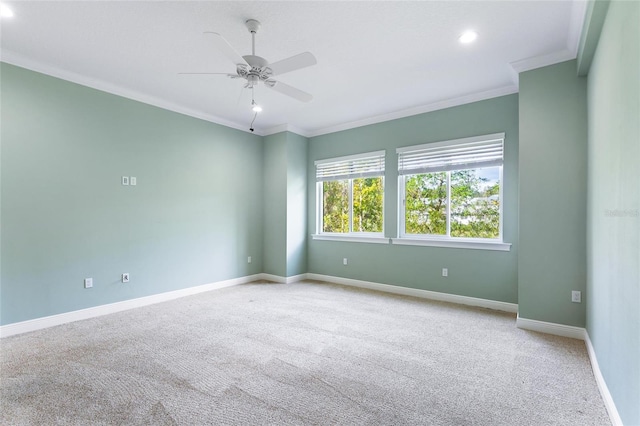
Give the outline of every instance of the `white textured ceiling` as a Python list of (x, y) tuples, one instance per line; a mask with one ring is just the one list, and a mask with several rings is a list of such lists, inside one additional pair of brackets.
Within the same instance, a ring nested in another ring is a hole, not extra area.
[[(306, 51), (315, 54), (318, 65), (282, 75), (278, 80), (315, 95), (311, 103), (302, 103), (261, 86), (255, 89), (256, 101), (264, 106), (255, 123), (256, 133), (267, 134), (288, 128), (305, 135), (315, 135), (517, 91), (517, 71), (575, 58), (585, 7), (584, 1), (389, 1), (293, 2), (125, 1), (5, 1), (16, 16), (1, 21), (1, 60), (176, 111), (246, 130), (253, 116), (249, 106), (251, 97), (242, 80), (232, 80), (222, 76), (180, 76), (178, 72), (235, 72), (235, 66), (213, 48), (203, 31), (220, 32), (241, 55), (250, 54), (251, 38), (243, 23), (251, 17), (263, 23), (256, 40), (256, 54), (272, 62)], [(466, 29), (474, 29), (480, 36), (474, 44), (462, 45), (456, 39)]]

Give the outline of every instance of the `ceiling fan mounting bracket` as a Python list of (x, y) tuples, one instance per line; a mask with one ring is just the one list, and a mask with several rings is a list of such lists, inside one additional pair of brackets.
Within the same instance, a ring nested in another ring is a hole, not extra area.
[(245, 23), (246, 26), (250, 33), (257, 33), (261, 26), (260, 22), (254, 19), (248, 19)]

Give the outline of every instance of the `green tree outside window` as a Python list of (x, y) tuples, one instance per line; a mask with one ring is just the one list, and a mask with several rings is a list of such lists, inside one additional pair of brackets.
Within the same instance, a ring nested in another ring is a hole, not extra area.
[[(451, 237), (496, 239), (500, 237), (500, 178), (490, 178), (485, 176), (499, 176), (499, 168), (474, 169), (409, 175), (405, 178), (405, 234), (437, 235), (447, 236), (447, 221), (449, 221)], [(447, 198), (450, 191), (450, 200)]]
[[(323, 214), (322, 219), (322, 231), (328, 233), (347, 233), (351, 232), (368, 233), (383, 233), (383, 177), (370, 177), (331, 181), (326, 181), (322, 183)], [(350, 210), (353, 214), (350, 219)], [(352, 202), (352, 209), (349, 208)]]

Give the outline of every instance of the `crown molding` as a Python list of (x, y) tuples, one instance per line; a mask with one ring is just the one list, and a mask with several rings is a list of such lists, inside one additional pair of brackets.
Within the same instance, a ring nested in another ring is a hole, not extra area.
[[(251, 133), (245, 124), (241, 124), (234, 122), (209, 114), (182, 106), (169, 101), (130, 89), (126, 88), (98, 79), (82, 75), (46, 64), (26, 57), (4, 48), (1, 53), (0, 61), (77, 84), (101, 91), (160, 108), (207, 121), (216, 124), (242, 131)], [(252, 132), (255, 134), (262, 136), (262, 132)]]
[(267, 136), (279, 133), (288, 131), (299, 135), (305, 137), (310, 137), (308, 132), (305, 130), (291, 125), (286, 123), (265, 129), (262, 133), (263, 136)]
[(524, 59), (510, 63), (510, 65), (516, 72), (520, 73), (534, 69), (539, 68), (573, 59), (577, 56), (567, 49), (563, 49), (563, 50), (544, 55)]
[(585, 15), (580, 39), (578, 48), (577, 59), (578, 75), (583, 77), (587, 75), (591, 66), (606, 17), (610, 1), (608, 0), (602, 0), (598, 1), (593, 1), (589, 2)]
[[(97, 79), (85, 76), (36, 61), (6, 49), (1, 52), (0, 61), (71, 82), (136, 101), (231, 128), (260, 136), (267, 136), (285, 131), (291, 132), (309, 138), (426, 113), (516, 93), (518, 92), (519, 73), (576, 58), (579, 42), (579, 32), (577, 38), (573, 34), (577, 29), (572, 29), (568, 41), (571, 45), (570, 49), (566, 49), (545, 55), (524, 59), (510, 63), (513, 84), (489, 90), (440, 101), (420, 106), (313, 130), (307, 130), (285, 123), (265, 129), (257, 128), (252, 133), (247, 129), (246, 124), (240, 124), (209, 114), (182, 106), (169, 101)], [(571, 27), (582, 29), (582, 24), (574, 24), (580, 15), (584, 18), (587, 2), (579, 0), (574, 2)]]
[(459, 97), (440, 101), (433, 103), (368, 118), (319, 129), (309, 132), (308, 137), (314, 137), (327, 134), (384, 122), (417, 115), (430, 112), (480, 101), (502, 96), (513, 94), (518, 92), (518, 88), (514, 85), (510, 85), (502, 87)]
[(573, 0), (572, 4), (568, 32), (566, 48), (562, 50), (539, 56), (527, 58), (509, 63), (512, 70), (512, 79), (515, 85), (519, 87), (519, 73), (546, 66), (574, 59), (578, 56), (584, 25), (589, 3), (587, 0)]
[(518, 89), (519, 91), (519, 72), (515, 70), (511, 64), (508, 64), (508, 69), (510, 73), (511, 79), (513, 83)]
[[(4, 49), (1, 53), (0, 61), (77, 84), (178, 113), (196, 118), (245, 132), (250, 133), (245, 124), (241, 124), (185, 107), (163, 99), (148, 95), (110, 83), (55, 67), (30, 59), (11, 51)], [(421, 106), (328, 127), (310, 131), (286, 123), (265, 129), (256, 128), (252, 134), (260, 136), (267, 136), (285, 131), (289, 131), (308, 138), (397, 119), (470, 103), (510, 94), (517, 93), (517, 86), (510, 85), (499, 88), (441, 101)]]
[(589, 4), (588, 0), (573, 0), (572, 4), (567, 43), (567, 49), (573, 53), (574, 58), (577, 57), (586, 16)]

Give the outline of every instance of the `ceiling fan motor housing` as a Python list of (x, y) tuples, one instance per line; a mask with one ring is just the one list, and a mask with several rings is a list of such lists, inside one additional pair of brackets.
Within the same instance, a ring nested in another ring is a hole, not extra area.
[(252, 87), (261, 81), (268, 81), (272, 76), (272, 71), (268, 66), (268, 61), (261, 57), (254, 55), (247, 55), (242, 58), (250, 65), (239, 64), (237, 67), (237, 74), (247, 80), (247, 87)]

